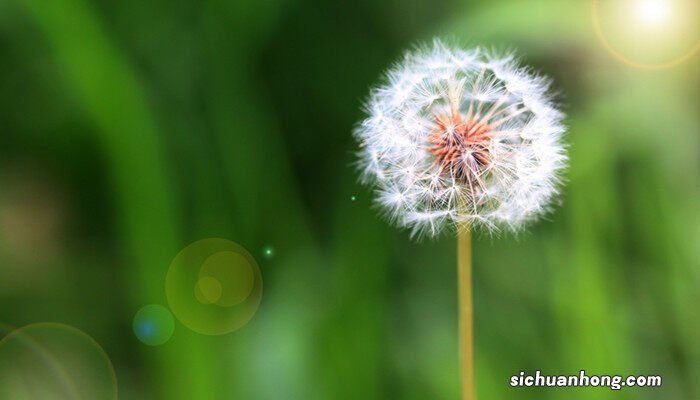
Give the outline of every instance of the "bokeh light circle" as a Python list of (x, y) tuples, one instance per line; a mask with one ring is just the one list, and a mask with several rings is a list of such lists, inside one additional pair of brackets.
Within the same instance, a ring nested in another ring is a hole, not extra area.
[(151, 304), (141, 308), (135, 315), (133, 321), (133, 329), (136, 336), (141, 342), (151, 346), (156, 346), (164, 344), (171, 338), (174, 331), (174, 319), (171, 312), (164, 306), (156, 304)]
[(73, 400), (94, 399), (117, 400), (116, 376), (111, 361), (99, 344), (83, 332), (70, 326), (56, 323), (40, 323), (26, 326), (11, 332), (0, 341), (0, 399), (25, 400)]
[(173, 314), (183, 325), (196, 332), (209, 335), (220, 335), (232, 332), (244, 326), (256, 313), (262, 297), (262, 276), (256, 260), (241, 246), (229, 240), (217, 238), (208, 238), (192, 243), (180, 252), (171, 263), (166, 278), (166, 297)]
[(273, 246), (269, 245), (268, 245), (264, 247), (262, 252), (264, 257), (270, 259), (268, 258), (273, 258), (275, 255), (275, 249)]
[(199, 301), (204, 304), (213, 304), (217, 302), (222, 296), (223, 288), (219, 280), (210, 276), (206, 276), (199, 279), (195, 287), (195, 295), (198, 300)]
[[(635, 68), (656, 70), (670, 68), (689, 60), (700, 51), (700, 37), (688, 50), (677, 57), (665, 62), (651, 63), (639, 62), (624, 54), (613, 45), (605, 34), (601, 25), (600, 16), (600, 0), (592, 0), (592, 18), (595, 34), (608, 52), (619, 61)], [(646, 19), (646, 22), (660, 23), (665, 19), (666, 15), (659, 15), (662, 10), (655, 10), (652, 6), (638, 11), (643, 20)], [(652, 17), (656, 19), (650, 21)], [(649, 14), (654, 13), (654, 16)]]

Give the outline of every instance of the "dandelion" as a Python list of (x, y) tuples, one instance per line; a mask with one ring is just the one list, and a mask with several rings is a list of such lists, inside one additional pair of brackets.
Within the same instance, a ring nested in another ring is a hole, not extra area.
[(437, 236), (447, 228), (459, 232), (459, 268), (461, 345), (464, 393), (465, 399), (473, 399), (472, 332), (470, 230), (481, 227), (488, 232), (516, 231), (549, 211), (560, 185), (560, 174), (568, 159), (561, 138), (565, 130), (562, 120), (564, 116), (557, 108), (550, 95), (550, 80), (518, 65), (513, 55), (499, 55), (479, 49), (467, 50), (451, 48), (436, 39), (432, 47), (408, 53), (386, 76), (384, 84), (372, 91), (366, 109), (369, 116), (353, 132), (360, 144), (359, 161), (362, 181), (373, 185), (377, 192), (376, 202), (394, 224), (410, 230), (412, 237)]
[(360, 160), (363, 181), (375, 184), (379, 204), (396, 225), (410, 229), (414, 236), (436, 236), (446, 227), (480, 226), (492, 232), (504, 229), (516, 232), (526, 223), (547, 212), (559, 186), (559, 174), (566, 162), (565, 149), (561, 142), (563, 114), (557, 110), (550, 97), (548, 80), (518, 66), (513, 56), (498, 57), (483, 51), (450, 49), (437, 40), (431, 49), (409, 53), (404, 60), (387, 74), (387, 83), (373, 91), (367, 106), (369, 116), (354, 132), (361, 145)]

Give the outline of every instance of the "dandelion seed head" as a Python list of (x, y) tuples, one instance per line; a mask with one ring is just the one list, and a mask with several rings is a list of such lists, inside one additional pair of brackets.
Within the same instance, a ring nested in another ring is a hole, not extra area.
[(558, 192), (561, 172), (566, 165), (567, 157), (561, 138), (565, 130), (562, 120), (564, 116), (557, 108), (551, 97), (549, 80), (521, 67), (512, 55), (504, 56), (478, 49), (466, 50), (451, 48), (436, 39), (432, 47), (408, 53), (403, 60), (387, 73), (385, 83), (372, 91), (366, 106), (368, 116), (353, 132), (360, 144), (359, 163), (362, 181), (373, 185), (377, 192), (376, 201), (394, 224), (409, 229), (414, 236), (434, 236), (448, 228), (481, 227), (492, 233), (502, 230), (518, 231), (527, 223), (546, 213)]

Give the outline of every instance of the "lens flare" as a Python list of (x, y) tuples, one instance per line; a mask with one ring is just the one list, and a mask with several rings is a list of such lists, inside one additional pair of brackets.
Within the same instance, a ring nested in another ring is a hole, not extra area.
[(254, 316), (260, 303), (262, 294), (262, 278), (260, 270), (255, 260), (243, 247), (229, 240), (213, 238), (196, 241), (189, 245), (178, 254), (171, 264), (166, 277), (166, 294), (169, 306), (175, 316), (183, 325), (196, 332), (209, 335), (221, 335), (240, 329)]
[(668, 1), (660, 0), (638, 0), (637, 9), (637, 16), (641, 22), (649, 26), (659, 26), (669, 22), (671, 14), (671, 8)]
[(689, 60), (700, 51), (700, 31), (696, 20), (700, 5), (697, 1), (687, 0), (612, 0), (604, 2), (592, 0), (592, 19), (595, 33), (605, 49), (615, 58), (622, 63), (636, 68), (654, 70), (671, 68)]
[(89, 336), (80, 330), (66, 325), (53, 323), (41, 323), (27, 326), (11, 332), (0, 341), (0, 399), (27, 400), (39, 399), (46, 400), (63, 400), (94, 399), (117, 400), (116, 376), (112, 364), (103, 349)]
[(157, 346), (166, 343), (171, 337), (174, 331), (174, 319), (170, 311), (162, 305), (154, 304), (142, 307), (136, 314), (133, 320), (133, 329), (136, 336), (141, 342), (151, 346)]
[[(275, 253), (275, 248), (269, 245), (263, 248), (263, 254), (265, 258), (270, 258), (274, 257)], [(354, 201), (354, 197), (356, 196), (353, 196), (352, 200)]]
[(208, 276), (200, 278), (195, 287), (195, 295), (198, 300), (199, 301), (204, 304), (214, 304), (221, 298), (223, 290), (222, 286), (219, 280), (215, 278)]

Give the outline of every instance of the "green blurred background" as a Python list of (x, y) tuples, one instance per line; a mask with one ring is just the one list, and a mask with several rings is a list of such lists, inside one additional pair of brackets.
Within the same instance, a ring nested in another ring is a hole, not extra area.
[[(84, 330), (102, 345), (115, 366), (121, 399), (451, 399), (459, 398), (454, 237), (417, 243), (376, 216), (369, 190), (356, 183), (351, 129), (363, 116), (360, 106), (370, 87), (406, 48), (440, 34), (463, 44), (516, 49), (526, 63), (553, 77), (568, 116), (571, 165), (560, 208), (520, 237), (478, 237), (474, 247), (478, 391), (482, 399), (700, 399), (700, 116), (700, 55), (670, 69), (646, 70), (624, 65), (607, 52), (593, 31), (590, 3), (553, 0), (472, 1), (182, 0), (0, 0), (0, 323), (16, 327), (43, 321), (61, 322)], [(169, 262), (186, 245), (206, 237), (224, 237), (245, 246), (257, 259), (264, 279), (264, 294), (257, 315), (241, 330), (222, 336), (200, 336), (177, 322), (172, 340), (154, 348), (137, 341), (131, 326), (135, 313), (145, 304), (165, 304), (164, 281)], [(613, 374), (662, 375), (663, 387), (620, 390), (510, 388), (509, 376), (539, 370), (549, 374)], [(700, 38), (693, 30), (675, 36), (664, 48), (688, 49)], [(641, 41), (646, 57), (658, 43)], [(689, 12), (697, 24), (697, 8)]]

